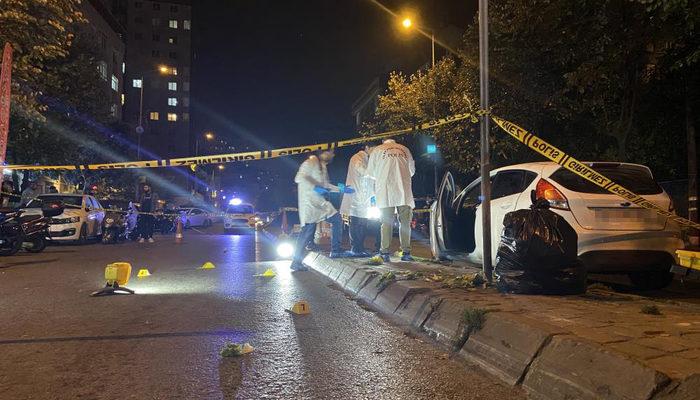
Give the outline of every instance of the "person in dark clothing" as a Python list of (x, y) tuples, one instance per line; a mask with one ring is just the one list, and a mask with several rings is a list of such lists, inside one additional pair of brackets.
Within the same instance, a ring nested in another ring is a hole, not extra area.
[(140, 205), (138, 219), (138, 228), (141, 236), (138, 242), (142, 243), (147, 240), (150, 244), (154, 242), (153, 235), (155, 221), (154, 216), (149, 213), (155, 212), (158, 202), (157, 195), (153, 192), (148, 184), (144, 184), (142, 190), (139, 200)]
[(19, 206), (21, 201), (21, 198), (19, 194), (15, 189), (12, 181), (2, 181), (2, 193), (0, 193), (0, 208), (15, 208)]

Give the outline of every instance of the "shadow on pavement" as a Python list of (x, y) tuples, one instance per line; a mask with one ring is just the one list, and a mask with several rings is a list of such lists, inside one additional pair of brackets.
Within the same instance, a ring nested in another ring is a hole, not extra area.
[(158, 338), (204, 336), (229, 336), (239, 334), (241, 331), (222, 330), (217, 331), (200, 331), (178, 332), (147, 333), (143, 334), (123, 335), (84, 336), (68, 337), (56, 337), (0, 340), (0, 345), (15, 344), (55, 343), (59, 342), (82, 341), (122, 340), (143, 339)]
[(0, 265), (0, 269), (4, 269), (12, 267), (30, 265), (35, 265), (56, 262), (60, 260), (57, 258), (52, 258), (50, 259), (42, 259), (27, 261), (21, 261), (6, 263), (2, 263), (4, 264)]
[(244, 362), (242, 358), (221, 358), (219, 365), (219, 385), (224, 399), (235, 399), (238, 391), (242, 382), (242, 370), (243, 368), (242, 363)]

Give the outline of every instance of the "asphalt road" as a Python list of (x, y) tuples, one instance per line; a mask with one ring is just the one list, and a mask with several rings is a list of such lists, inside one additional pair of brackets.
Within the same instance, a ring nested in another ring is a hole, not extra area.
[[(405, 333), (350, 300), (314, 272), (290, 273), (287, 262), (275, 261), (269, 241), (264, 235), (231, 236), (202, 234), (187, 231), (184, 244), (174, 245), (172, 237), (158, 237), (155, 244), (130, 243), (117, 245), (55, 246), (36, 256), (25, 253), (0, 260), (0, 399), (479, 399), (524, 399), (522, 392), (504, 386), (482, 372), (451, 358), (432, 344)], [(152, 275), (142, 279), (132, 278), (128, 285), (137, 295), (94, 298), (88, 295), (103, 285), (104, 265), (117, 261), (129, 261), (135, 269), (148, 268)], [(256, 350), (239, 358), (222, 358), (219, 353), (226, 341), (249, 342)], [(313, 313), (305, 316), (294, 316), (284, 310), (300, 299), (308, 300)], [(270, 267), (278, 274), (274, 278), (253, 277)], [(216, 264), (216, 270), (196, 269), (208, 260)]]

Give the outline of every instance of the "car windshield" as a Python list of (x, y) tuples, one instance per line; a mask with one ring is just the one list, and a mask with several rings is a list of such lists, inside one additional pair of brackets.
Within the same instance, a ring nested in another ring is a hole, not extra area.
[[(598, 164), (593, 163), (592, 168), (596, 171), (615, 182), (639, 195), (652, 195), (662, 193), (662, 189), (654, 180), (647, 169), (639, 166), (618, 164), (613, 163), (607, 164), (602, 163)], [(610, 194), (610, 192), (575, 174), (565, 169), (561, 168), (550, 176), (551, 179), (560, 184), (565, 188), (577, 192), (595, 194)]]
[(232, 205), (227, 208), (227, 209), (226, 213), (235, 214), (253, 214), (254, 210), (252, 206), (248, 205)]
[(82, 196), (68, 196), (39, 196), (31, 201), (27, 204), (27, 208), (42, 208), (43, 203), (44, 201), (53, 202), (59, 201), (68, 206), (73, 206), (82, 207)]

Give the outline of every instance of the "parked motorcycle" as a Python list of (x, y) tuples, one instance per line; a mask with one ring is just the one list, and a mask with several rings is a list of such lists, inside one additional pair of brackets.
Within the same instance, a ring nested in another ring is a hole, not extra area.
[(116, 212), (109, 212), (104, 219), (103, 225), (102, 244), (112, 244), (124, 241), (127, 237), (127, 222), (124, 214)]
[(49, 230), (49, 226), (52, 218), (62, 214), (64, 210), (63, 204), (59, 202), (48, 202), (42, 205), (42, 216), (36, 215), (23, 215), (23, 211), (19, 210), (5, 214), (4, 218), (0, 224), (0, 256), (6, 256), (15, 254), (21, 249), (34, 253), (38, 253), (44, 250), (50, 237)]

